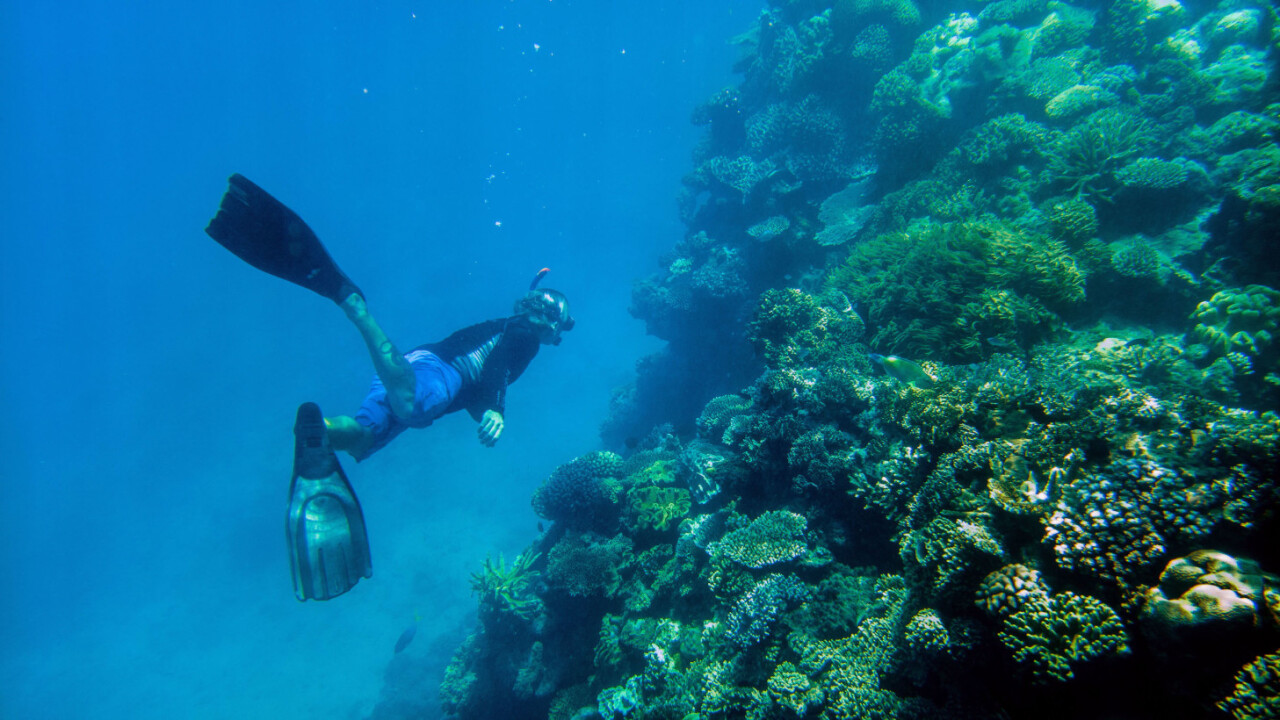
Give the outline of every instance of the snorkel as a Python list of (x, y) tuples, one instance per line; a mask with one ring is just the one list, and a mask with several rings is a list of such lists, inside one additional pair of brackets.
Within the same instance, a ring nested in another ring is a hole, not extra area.
[(526, 315), (536, 325), (542, 325), (550, 327), (553, 334), (550, 344), (557, 345), (561, 343), (561, 333), (573, 329), (576, 321), (570, 314), (568, 301), (564, 294), (559, 291), (551, 289), (538, 289), (539, 282), (549, 273), (549, 268), (542, 268), (534, 277), (530, 284), (528, 292), (515, 304), (514, 312), (518, 315)]

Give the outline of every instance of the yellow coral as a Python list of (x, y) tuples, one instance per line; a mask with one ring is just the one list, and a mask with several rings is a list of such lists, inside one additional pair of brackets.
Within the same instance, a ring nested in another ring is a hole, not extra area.
[(653, 486), (645, 486), (633, 490), (630, 495), (631, 507), (639, 524), (648, 526), (658, 530), (665, 530), (673, 521), (677, 521), (687, 514), (691, 506), (689, 491), (678, 488), (665, 488)]

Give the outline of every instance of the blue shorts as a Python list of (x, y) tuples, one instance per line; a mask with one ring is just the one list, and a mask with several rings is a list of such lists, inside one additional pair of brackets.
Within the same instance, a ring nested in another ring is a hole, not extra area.
[(413, 411), (409, 418), (400, 418), (393, 413), (387, 399), (386, 388), (378, 378), (374, 379), (370, 391), (355, 415), (356, 422), (372, 430), (374, 442), (364, 454), (356, 458), (359, 462), (384, 446), (406, 429), (427, 427), (444, 413), (461, 388), (461, 377), (457, 371), (432, 353), (424, 350), (416, 350), (404, 355), (414, 372), (415, 386)]

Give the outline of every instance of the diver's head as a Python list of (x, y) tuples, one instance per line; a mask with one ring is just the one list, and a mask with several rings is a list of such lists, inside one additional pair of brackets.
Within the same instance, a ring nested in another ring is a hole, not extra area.
[(574, 329), (575, 321), (570, 312), (568, 300), (564, 294), (554, 289), (537, 289), (537, 284), (546, 273), (545, 268), (535, 278), (529, 291), (515, 303), (513, 313), (527, 320), (538, 333), (540, 341), (546, 344), (558, 345), (561, 340), (561, 333)]

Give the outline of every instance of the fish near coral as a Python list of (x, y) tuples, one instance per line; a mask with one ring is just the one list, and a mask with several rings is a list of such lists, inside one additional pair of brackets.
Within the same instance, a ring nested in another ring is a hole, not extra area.
[(869, 359), (883, 368), (886, 374), (899, 381), (921, 389), (931, 389), (937, 381), (930, 375), (917, 363), (892, 355), (888, 356), (871, 353)]

